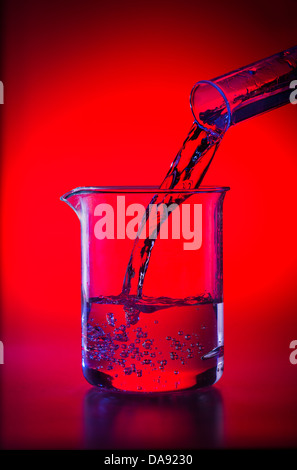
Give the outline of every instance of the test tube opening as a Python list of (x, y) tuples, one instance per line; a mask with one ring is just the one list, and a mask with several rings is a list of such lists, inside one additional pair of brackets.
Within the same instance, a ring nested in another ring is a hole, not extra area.
[(203, 80), (196, 83), (191, 91), (190, 104), (196, 122), (203, 128), (220, 135), (226, 131), (230, 125), (234, 125), (240, 122), (284, 105), (290, 103), (291, 83), (297, 79), (297, 46), (284, 51), (209, 81)]
[(226, 96), (222, 89), (212, 81), (202, 80), (195, 84), (191, 92), (190, 99), (190, 106), (195, 119), (199, 126), (220, 136), (224, 134), (231, 124), (231, 112), (230, 105)]

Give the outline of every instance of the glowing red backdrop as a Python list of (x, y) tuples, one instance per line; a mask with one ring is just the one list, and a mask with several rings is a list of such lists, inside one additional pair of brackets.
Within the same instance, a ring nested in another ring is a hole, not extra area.
[[(79, 222), (73, 212), (58, 198), (73, 187), (88, 185), (125, 185), (160, 184), (192, 124), (189, 97), (192, 86), (200, 79), (210, 79), (295, 45), (296, 41), (296, 3), (284, 0), (282, 10), (270, 2), (228, 3), (228, 10), (223, 2), (178, 1), (122, 2), (114, 0), (106, 2), (85, 1), (43, 2), (31, 0), (25, 2), (5, 1), (3, 27), (3, 71), (4, 95), (2, 137), (1, 207), (2, 229), (2, 338), (4, 345), (21, 344), (58, 342), (52, 357), (59, 358), (58, 344), (63, 341), (77, 346), (75, 368), (80, 371), (80, 237)], [(238, 125), (228, 131), (203, 183), (231, 186), (224, 205), (224, 277), (226, 361), (230, 363), (246, 347), (256, 362), (259, 355), (276, 358), (288, 368), (289, 342), (297, 337), (297, 318), (295, 310), (295, 297), (297, 266), (296, 234), (297, 224), (295, 215), (297, 170), (296, 143), (297, 106), (289, 105)], [(275, 370), (271, 362), (271, 373), (282, 374)], [(290, 373), (297, 375), (291, 366)]]

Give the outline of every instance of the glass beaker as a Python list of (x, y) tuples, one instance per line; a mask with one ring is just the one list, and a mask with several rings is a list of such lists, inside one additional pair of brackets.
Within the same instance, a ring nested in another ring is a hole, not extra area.
[[(192, 190), (163, 190), (153, 187), (87, 187), (75, 189), (60, 198), (74, 209), (80, 220), (81, 226), (82, 294), (82, 367), (85, 378), (92, 384), (110, 390), (137, 392), (163, 392), (181, 390), (211, 385), (220, 378), (223, 368), (223, 255), (222, 246), (223, 201), (228, 187), (202, 187)], [(134, 243), (142, 243), (145, 249), (149, 236), (154, 243), (142, 288), (142, 295), (124, 293), (123, 283)], [(145, 216), (149, 228), (147, 233), (139, 229)], [(160, 222), (161, 204), (153, 204), (157, 200), (166, 200), (170, 202), (162, 206), (162, 221)], [(154, 230), (154, 224), (161, 224), (158, 230)]]

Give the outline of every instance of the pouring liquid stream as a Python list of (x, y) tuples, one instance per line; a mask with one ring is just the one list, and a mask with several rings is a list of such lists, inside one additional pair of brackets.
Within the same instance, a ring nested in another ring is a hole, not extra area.
[[(195, 121), (180, 150), (172, 163), (168, 172), (160, 187), (161, 190), (167, 189), (184, 190), (197, 189), (200, 185), (211, 163), (222, 138), (223, 137), (212, 131), (203, 129)], [(150, 204), (154, 204), (161, 209), (157, 211), (158, 219), (156, 225), (157, 233), (152, 236), (151, 229), (149, 225), (149, 205), (138, 231), (127, 268), (124, 280), (122, 292), (125, 295), (133, 295), (141, 299), (145, 277), (156, 238), (167, 214), (162, 216), (162, 208), (165, 203), (167, 207), (172, 204), (180, 205), (189, 195), (175, 193), (171, 194), (166, 194), (155, 195)], [(141, 236), (143, 232), (150, 235), (146, 237)]]
[[(297, 76), (297, 46), (292, 48), (275, 55), (254, 63), (211, 81), (201, 81), (196, 83), (191, 92), (190, 102), (195, 121), (182, 147), (172, 164), (168, 173), (159, 189), (198, 189), (226, 130), (231, 125), (289, 103), (291, 85), (295, 83)], [(148, 237), (143, 241), (138, 238), (146, 228), (150, 230), (147, 226), (148, 210), (136, 238), (127, 269), (122, 290), (123, 294), (142, 296), (144, 281), (155, 241)], [(178, 195), (173, 197), (163, 195), (155, 198), (152, 202), (158, 205), (163, 203), (167, 204), (174, 203), (178, 205), (183, 201)], [(162, 216), (158, 222), (158, 231), (162, 222)]]

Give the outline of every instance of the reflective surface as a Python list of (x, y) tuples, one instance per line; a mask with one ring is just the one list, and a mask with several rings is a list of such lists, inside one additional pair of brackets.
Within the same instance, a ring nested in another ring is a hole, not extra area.
[(128, 396), (102, 393), (96, 389), (92, 389), (85, 395), (84, 402), (85, 436), (85, 444), (88, 448), (105, 449), (123, 449), (127, 448), (140, 449), (183, 449), (217, 447), (222, 445), (223, 433), (223, 403), (220, 391), (214, 387), (198, 393), (189, 392), (149, 396), (132, 395)]
[[(5, 350), (5, 364), (0, 368), (2, 383), (1, 439), (2, 448), (11, 449), (180, 449), (255, 447), (297, 447), (297, 430), (296, 426), (297, 412), (296, 398), (297, 386), (297, 367), (289, 363), (289, 350), (267, 350), (267, 354), (261, 354), (260, 335), (253, 340), (254, 350), (242, 349), (232, 342), (226, 352), (227, 367), (221, 380), (213, 386), (199, 391), (177, 392), (173, 394), (145, 395), (107, 393), (90, 386), (85, 382), (80, 369), (80, 352), (77, 345), (58, 336), (54, 337), (52, 342), (30, 345), (24, 341), (17, 346), (7, 343)], [(266, 338), (262, 345), (275, 344), (273, 337)], [(57, 351), (56, 343), (63, 340), (65, 345)], [(64, 364), (71, 361), (73, 365), (72, 369), (65, 369)]]

